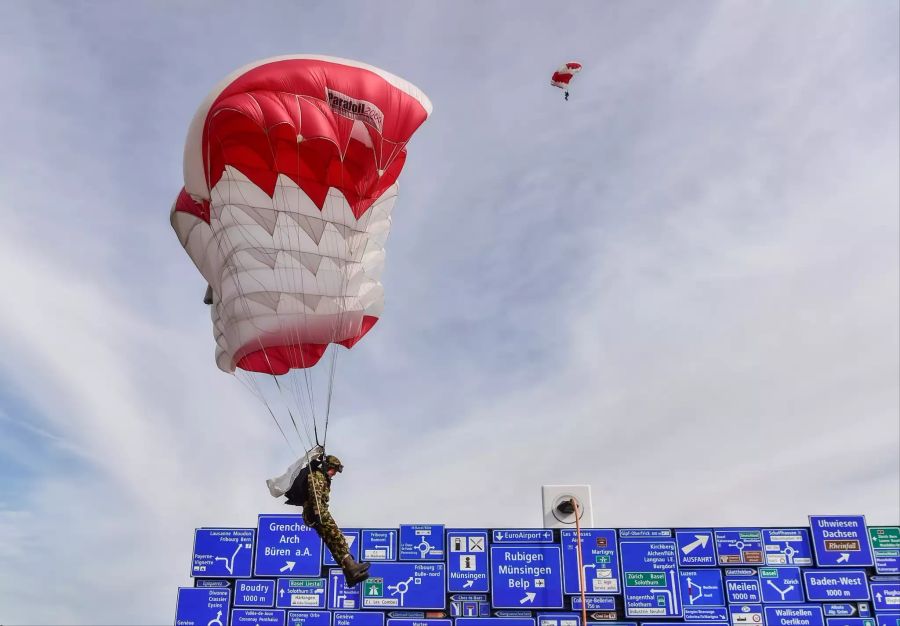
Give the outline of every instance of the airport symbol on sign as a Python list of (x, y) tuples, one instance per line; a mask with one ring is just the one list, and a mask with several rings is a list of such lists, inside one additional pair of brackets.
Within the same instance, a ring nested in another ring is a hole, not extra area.
[(191, 576), (240, 578), (251, 577), (252, 553), (256, 530), (251, 528), (200, 528), (195, 530), (195, 536)]
[(677, 546), (675, 541), (670, 539), (643, 541), (620, 541), (620, 547), (624, 584), (624, 598), (626, 617), (678, 617), (682, 615), (677, 568)]
[(616, 532), (612, 529), (583, 529), (581, 533), (581, 559), (582, 575), (579, 575), (578, 542), (575, 530), (561, 530), (564, 578), (564, 590), (566, 594), (580, 594), (582, 576), (585, 582), (585, 593), (590, 594), (620, 593), (620, 580), (617, 549)]
[(448, 554), (448, 592), (480, 593), (489, 591), (489, 572), (486, 548), (487, 542), (487, 531), (447, 531)]
[(763, 602), (769, 604), (777, 603), (790, 604), (796, 604), (805, 602), (799, 567), (761, 567), (758, 572)]
[(304, 524), (300, 515), (264, 515), (259, 515), (257, 542), (254, 570), (256, 576), (288, 577), (305, 576), (319, 576), (321, 569), (323, 545), (317, 533)]
[(794, 528), (792, 529), (763, 529), (763, 536), (765, 551), (765, 561), (767, 565), (780, 566), (784, 565), (809, 566), (813, 564), (812, 553), (808, 530), (804, 528)]
[(535, 608), (563, 608), (562, 572), (560, 546), (528, 546), (511, 545), (490, 547), (492, 603), (494, 608), (522, 609), (527, 610)]
[(675, 535), (679, 550), (678, 555), (680, 566), (685, 567), (714, 566), (717, 564), (714, 543), (711, 530), (676, 530)]
[(494, 531), (492, 539), (494, 543), (500, 544), (513, 543), (527, 544), (540, 543), (554, 543), (553, 531), (549, 529), (503, 529)]
[(869, 539), (864, 516), (809, 516), (816, 561), (819, 566), (849, 567), (868, 566), (874, 566)]

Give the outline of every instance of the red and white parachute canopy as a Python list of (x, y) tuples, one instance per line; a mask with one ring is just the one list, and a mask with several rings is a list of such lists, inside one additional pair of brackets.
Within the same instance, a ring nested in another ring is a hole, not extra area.
[(398, 177), (406, 159), (406, 144), (433, 109), (429, 100), (416, 86), (381, 69), (351, 60), (320, 56), (285, 56), (262, 60), (239, 69), (216, 86), (199, 108), (189, 128), (184, 154), (184, 186), (172, 207), (171, 224), (188, 254), (210, 287), (217, 365), (226, 372), (241, 370), (277, 375), (316, 364), (330, 343), (351, 347), (376, 323), (383, 309), (383, 290), (380, 280)]
[(581, 71), (582, 65), (576, 62), (568, 62), (557, 69), (553, 74), (551, 80), (551, 85), (563, 89), (568, 89), (571, 80), (575, 74)]

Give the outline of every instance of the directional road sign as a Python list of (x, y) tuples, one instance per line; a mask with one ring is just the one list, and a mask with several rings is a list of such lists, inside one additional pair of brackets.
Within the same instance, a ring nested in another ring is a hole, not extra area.
[(645, 539), (668, 538), (672, 538), (672, 530), (668, 529), (638, 528), (638, 529), (623, 528), (618, 530), (619, 539)]
[(191, 588), (178, 588), (175, 623), (181, 626), (224, 626), (228, 621), (230, 608), (231, 590), (227, 588)]
[(397, 554), (397, 545), (398, 541), (396, 529), (363, 529), (361, 532), (361, 558), (365, 561), (392, 561), (396, 560)]
[[(616, 533), (614, 529), (583, 529), (581, 533), (581, 562), (586, 594), (612, 594), (621, 592)], [(581, 594), (581, 577), (579, 573), (578, 544), (576, 530), (561, 530), (561, 538), (564, 578), (564, 590), (566, 594)]]
[(383, 612), (375, 612), (350, 611), (346, 612), (333, 612), (333, 626), (384, 626), (385, 616)]
[(685, 623), (692, 622), (723, 622), (727, 624), (729, 621), (728, 611), (726, 607), (706, 607), (694, 606), (696, 607), (684, 606), (684, 617)]
[(455, 626), (535, 626), (535, 618), (470, 618), (462, 617), (455, 620)]
[[(725, 596), (723, 590), (723, 582), (721, 569), (715, 568), (708, 569), (679, 569), (680, 589), (682, 601), (686, 612), (688, 607), (711, 606), (725, 606)], [(685, 617), (686, 622), (690, 620)]]
[(326, 609), (326, 580), (322, 578), (282, 578), (277, 581), (276, 598), (276, 608)]
[(256, 530), (251, 528), (200, 528), (195, 531), (191, 576), (240, 578), (251, 576), (253, 546)]
[(686, 567), (717, 566), (715, 544), (712, 531), (708, 529), (681, 529), (675, 531), (675, 536), (678, 547), (679, 566)]
[(769, 606), (765, 607), (765, 622), (766, 626), (825, 626), (824, 619), (821, 607), (817, 605), (801, 604), (800, 605), (780, 606)]
[(287, 626), (331, 626), (331, 613), (326, 611), (288, 611), (287, 618)]
[(730, 619), (732, 626), (764, 626), (763, 608), (761, 604), (735, 604), (728, 607)]
[(493, 543), (498, 544), (506, 544), (510, 543), (517, 544), (554, 543), (553, 531), (549, 529), (499, 529), (494, 531), (491, 538)]
[(362, 597), (361, 608), (444, 609), (446, 604), (446, 575), (444, 563), (420, 563), (399, 562), (395, 563), (372, 563), (369, 572), (369, 578), (362, 583)]
[(879, 574), (900, 574), (900, 527), (895, 526), (891, 527), (880, 526), (882, 527), (869, 527), (869, 533), (876, 569)]
[(760, 603), (762, 600), (762, 595), (760, 589), (760, 583), (758, 577), (727, 577), (725, 580), (726, 594), (726, 598), (729, 604), (749, 604)]
[(443, 561), (445, 556), (444, 547), (444, 525), (400, 525), (399, 534), (399, 560), (432, 560)]
[(316, 532), (304, 524), (300, 515), (271, 515), (261, 514), (259, 518), (254, 570), (256, 576), (319, 576), (321, 569), (323, 544)]
[(682, 612), (677, 571), (677, 545), (674, 539), (660, 539), (656, 540), (620, 541), (621, 564), (623, 572), (625, 613), (627, 617), (670, 617), (681, 616)]
[(763, 537), (765, 552), (765, 561), (767, 565), (779, 566), (784, 565), (809, 566), (813, 564), (812, 553), (809, 536), (809, 531), (805, 528), (781, 528), (777, 529), (763, 529)]
[(817, 564), (821, 566), (847, 567), (870, 566), (874, 565), (870, 547), (869, 534), (867, 530), (864, 516), (809, 516), (813, 543)]
[[(585, 600), (587, 611), (616, 612), (616, 607), (615, 597), (607, 595), (586, 595)], [(574, 611), (581, 611), (582, 604), (580, 595), (571, 596), (571, 609)]]
[(450, 596), (450, 613), (451, 617), (490, 617), (490, 606), (487, 595), (483, 594), (454, 594)]
[(827, 603), (823, 605), (823, 611), (826, 618), (831, 617), (852, 617), (857, 615), (857, 608), (855, 604), (845, 603)]
[(875, 626), (877, 621), (873, 618), (847, 617), (828, 617), (826, 611), (826, 626)]
[(834, 601), (869, 600), (869, 589), (865, 571), (861, 570), (839, 570), (809, 569), (803, 571), (803, 575), (807, 594), (807, 599), (811, 601)]
[(561, 558), (559, 546), (545, 546), (505, 545), (491, 547), (491, 576), (492, 604), (494, 608), (530, 609), (537, 608), (563, 608)]
[(489, 570), (487, 546), (487, 531), (453, 530), (447, 530), (448, 569), (447, 590), (451, 593), (455, 592), (476, 593), (489, 591)]
[(871, 589), (874, 608), (876, 612), (900, 612), (900, 580), (888, 582), (871, 582)]
[(452, 620), (448, 619), (415, 619), (396, 618), (392, 619), (387, 619), (387, 626), (452, 626)]
[(328, 597), (327, 608), (330, 610), (357, 610), (360, 606), (360, 584), (353, 587), (347, 586), (344, 574), (341, 569), (330, 569), (328, 577)]
[(267, 580), (253, 579), (251, 580), (237, 580), (235, 584), (234, 603), (234, 607), (273, 607), (275, 598), (275, 580)]
[(542, 613), (538, 615), (537, 626), (580, 626), (581, 622), (580, 616), (578, 614), (566, 613)]
[(876, 622), (876, 626), (900, 626), (900, 613), (879, 613), (875, 615)]
[[(353, 528), (343, 529), (342, 527), (341, 531), (347, 541), (349, 552), (355, 561), (359, 561), (360, 529)], [(325, 549), (323, 556), (323, 565), (326, 567), (331, 567), (340, 566), (334, 559), (329, 550)]]
[[(264, 609), (236, 608), (232, 610), (229, 626), (286, 626), (286, 612), (282, 609)], [(218, 626), (214, 624), (211, 626)]]
[(735, 529), (715, 530), (716, 548), (719, 565), (756, 565), (764, 563), (763, 555), (762, 534), (761, 529), (735, 528)]
[(799, 567), (763, 567), (758, 570), (759, 579), (763, 602), (767, 604), (802, 604), (805, 600)]

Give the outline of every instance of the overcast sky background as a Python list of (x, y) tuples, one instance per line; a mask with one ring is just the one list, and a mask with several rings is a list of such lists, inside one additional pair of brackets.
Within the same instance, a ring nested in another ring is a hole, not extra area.
[[(372, 334), (340, 359), (330, 443), (348, 466), (336, 487), (332, 510), (346, 527), (428, 523), (478, 527), (539, 526), (541, 484), (591, 484), (595, 526), (806, 525), (808, 514), (865, 514), (871, 525), (900, 522), (900, 277), (898, 172), (900, 168), (900, 13), (897, 2), (515, 2), (243, 3), (29, 2), (0, 2), (0, 277), (0, 622), (7, 624), (163, 624), (173, 619), (177, 586), (187, 585), (194, 527), (255, 525), (258, 513), (288, 511), (268, 495), (263, 482), (293, 460), (260, 404), (213, 364), (214, 345), (201, 280), (168, 224), (169, 207), (182, 182), (182, 148), (190, 117), (215, 82), (246, 62), (283, 53), (319, 53), (361, 60), (402, 76), (428, 93), (435, 112), (411, 142), (387, 250), (386, 313)], [(548, 83), (552, 69), (570, 59), (584, 63), (568, 103)]]

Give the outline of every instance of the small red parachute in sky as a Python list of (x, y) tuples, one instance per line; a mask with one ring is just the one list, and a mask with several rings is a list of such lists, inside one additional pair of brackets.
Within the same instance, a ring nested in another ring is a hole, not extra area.
[(582, 68), (582, 64), (575, 62), (568, 62), (558, 68), (553, 74), (551, 78), (551, 85), (563, 89), (565, 93), (565, 99), (568, 100), (569, 92), (569, 86), (570, 82), (576, 73), (580, 72)]

